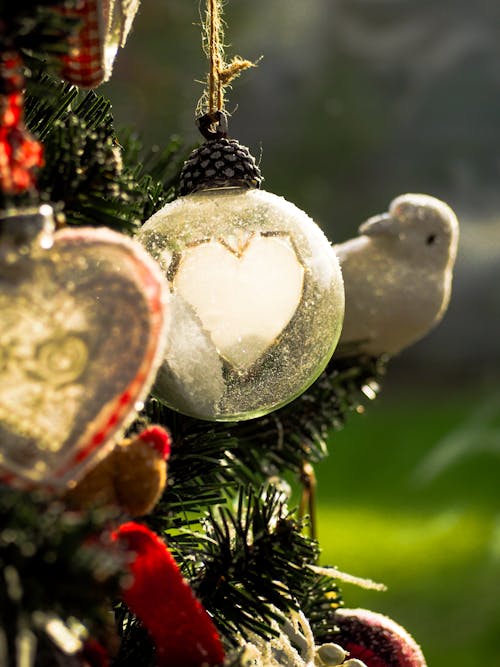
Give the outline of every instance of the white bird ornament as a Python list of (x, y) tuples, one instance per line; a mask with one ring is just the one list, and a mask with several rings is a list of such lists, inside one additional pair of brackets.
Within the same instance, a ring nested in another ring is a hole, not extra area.
[(335, 356), (366, 354), (373, 356), (387, 355), (392, 356), (422, 337), (442, 319), (450, 300), (453, 269), (457, 252), (459, 229), (456, 216), (447, 204), (431, 196), (419, 194), (403, 194), (392, 201), (388, 213), (373, 217), (359, 227), (359, 236), (334, 247), (341, 264), (345, 289), (345, 317), (339, 345)]

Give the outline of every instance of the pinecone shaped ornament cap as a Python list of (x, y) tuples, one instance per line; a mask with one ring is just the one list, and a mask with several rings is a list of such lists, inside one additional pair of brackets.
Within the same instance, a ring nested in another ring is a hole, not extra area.
[(205, 189), (232, 187), (260, 188), (263, 179), (256, 163), (248, 148), (241, 145), (236, 139), (227, 139), (227, 120), (225, 114), (219, 112), (213, 115), (208, 114), (198, 119), (198, 126), (206, 141), (198, 148), (193, 151), (185, 162), (180, 175), (178, 193), (181, 197)]

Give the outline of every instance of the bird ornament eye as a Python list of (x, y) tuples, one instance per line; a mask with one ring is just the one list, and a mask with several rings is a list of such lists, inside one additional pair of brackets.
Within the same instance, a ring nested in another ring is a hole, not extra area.
[(435, 242), (437, 237), (436, 234), (429, 234), (426, 238), (426, 244), (429, 245), (433, 245)]

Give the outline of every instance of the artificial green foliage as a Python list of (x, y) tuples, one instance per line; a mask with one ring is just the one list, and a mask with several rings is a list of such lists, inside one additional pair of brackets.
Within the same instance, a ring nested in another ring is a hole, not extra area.
[(120, 605), (115, 611), (117, 627), (121, 633), (121, 642), (119, 652), (116, 658), (113, 662), (113, 667), (156, 667), (155, 654), (154, 647), (147, 632), (136, 618), (128, 613), (127, 609)]
[(316, 574), (315, 578), (311, 578), (310, 582), (300, 598), (300, 607), (308, 620), (318, 645), (333, 641), (336, 629), (335, 622), (335, 610), (343, 605), (343, 598), (341, 593), (335, 582), (331, 577)]
[[(62, 15), (58, 10), (67, 0), (15, 0), (0, 0), (0, 16), (2, 20), (0, 27), (0, 48), (21, 50), (30, 56), (41, 60), (45, 68), (51, 68), (57, 70), (59, 66), (58, 56), (65, 54), (68, 50), (68, 38), (79, 26), (79, 20)], [(74, 0), (76, 6), (78, 0)]]
[(129, 130), (124, 130), (119, 133), (119, 140), (125, 168), (136, 185), (140, 207), (139, 218), (142, 223), (149, 219), (154, 212), (175, 198), (176, 187), (181, 169), (185, 159), (190, 152), (179, 137), (173, 136), (163, 148), (155, 146), (149, 150), (145, 150), (141, 140)]
[[(236, 495), (225, 504), (209, 510), (197, 530), (185, 530), (166, 534), (169, 548), (184, 565), (184, 573), (199, 598), (212, 615), (227, 644), (228, 650), (234, 649), (249, 632), (269, 636), (276, 634), (269, 625), (272, 620), (282, 621), (289, 610), (300, 608), (309, 611), (312, 627), (322, 636), (332, 635), (334, 628), (332, 609), (341, 604), (341, 598), (334, 581), (317, 574), (309, 567), (317, 562), (319, 551), (318, 544), (304, 535), (299, 524), (287, 506), (289, 497), (282, 491), (268, 483), (257, 489), (250, 486), (241, 486)], [(121, 652), (117, 664), (121, 667), (134, 664), (154, 667), (154, 660), (151, 648), (140, 625), (121, 608), (119, 614), (123, 629)]]
[[(316, 462), (327, 456), (325, 437), (332, 428), (341, 428), (350, 412), (362, 410), (365, 402), (376, 394), (385, 369), (384, 361), (367, 358), (333, 360), (314, 385), (293, 403), (270, 415), (246, 422), (232, 423), (208, 423), (178, 414), (151, 398), (135, 428), (146, 422), (161, 423), (170, 427), (175, 445), (169, 463), (169, 483), (161, 500), (147, 519), (149, 525), (160, 534), (164, 533), (170, 548), (203, 603), (212, 614), (227, 641), (251, 631), (266, 635), (272, 632), (269, 621), (276, 616), (276, 608), (282, 612), (299, 607), (306, 611), (317, 640), (327, 641), (333, 631), (333, 607), (342, 603), (340, 595), (333, 580), (318, 575), (306, 567), (317, 562), (319, 546), (305, 537), (301, 526), (287, 508), (287, 498), (272, 486), (287, 472), (299, 477), (304, 462)], [(138, 624), (127, 617), (120, 667), (133, 664), (135, 651), (143, 652), (147, 638)]]
[(18, 491), (1, 484), (0, 489), (0, 570), (3, 580), (0, 589), (0, 628), (8, 644), (9, 665), (15, 663), (15, 642), (21, 630), (36, 633), (43, 632), (38, 620), (44, 616), (57, 618), (64, 622), (74, 616), (95, 630), (102, 622), (107, 610), (106, 601), (118, 594), (124, 567), (123, 555), (111, 545), (109, 530), (111, 520), (117, 517), (102, 511), (86, 514), (78, 514), (66, 511), (64, 503), (56, 500), (50, 493)]
[[(170, 463), (171, 476), (176, 480), (175, 487), (168, 488), (163, 500), (166, 508), (175, 506), (175, 497), (182, 497), (183, 501), (196, 498), (200, 491), (235, 483), (250, 483), (257, 486), (267, 479), (287, 471), (300, 475), (304, 461), (315, 463), (327, 456), (326, 437), (331, 428), (341, 428), (350, 413), (363, 410), (363, 405), (377, 394), (385, 369), (385, 360), (368, 357), (339, 359), (334, 358), (312, 387), (293, 402), (269, 415), (252, 420), (229, 424), (204, 422), (174, 412), (162, 404), (155, 398), (151, 398), (146, 405), (144, 417), (147, 422), (168, 424), (178, 448), (173, 451)], [(164, 514), (165, 509), (161, 503), (159, 511)]]
[(307, 566), (315, 563), (319, 554), (317, 545), (302, 534), (300, 527), (287, 508), (288, 496), (271, 485), (257, 490), (250, 487), (241, 487), (232, 507), (220, 507), (210, 512), (209, 520), (205, 522), (205, 542), (204, 566), (200, 576), (193, 572), (193, 586), (208, 609), (212, 611), (226, 638), (238, 633), (245, 635), (246, 631), (269, 633), (267, 622), (277, 615), (270, 606), (282, 612), (299, 607), (300, 597), (312, 586), (316, 576)]
[(68, 225), (106, 226), (132, 234), (151, 212), (174, 197), (174, 182), (180, 167), (181, 142), (175, 139), (161, 151), (146, 152), (130, 134), (126, 135), (125, 147), (121, 145), (114, 128), (110, 102), (92, 91), (83, 94), (74, 86), (58, 81), (40, 70), (29, 79), (25, 110), (26, 125), (36, 137), (43, 141), (45, 153), (45, 166), (39, 174), (38, 183), (41, 198), (63, 209)]

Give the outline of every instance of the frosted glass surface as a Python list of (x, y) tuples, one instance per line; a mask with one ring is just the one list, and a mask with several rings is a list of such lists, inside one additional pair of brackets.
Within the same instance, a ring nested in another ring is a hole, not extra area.
[(331, 356), (339, 338), (344, 310), (344, 292), (339, 264), (332, 247), (319, 227), (302, 211), (282, 198), (264, 191), (235, 188), (224, 188), (191, 194), (166, 205), (146, 222), (137, 237), (160, 264), (168, 279), (174, 303), (166, 355), (153, 390), (160, 400), (176, 410), (208, 420), (238, 420), (262, 415), (290, 401), (304, 391), (318, 376)]

